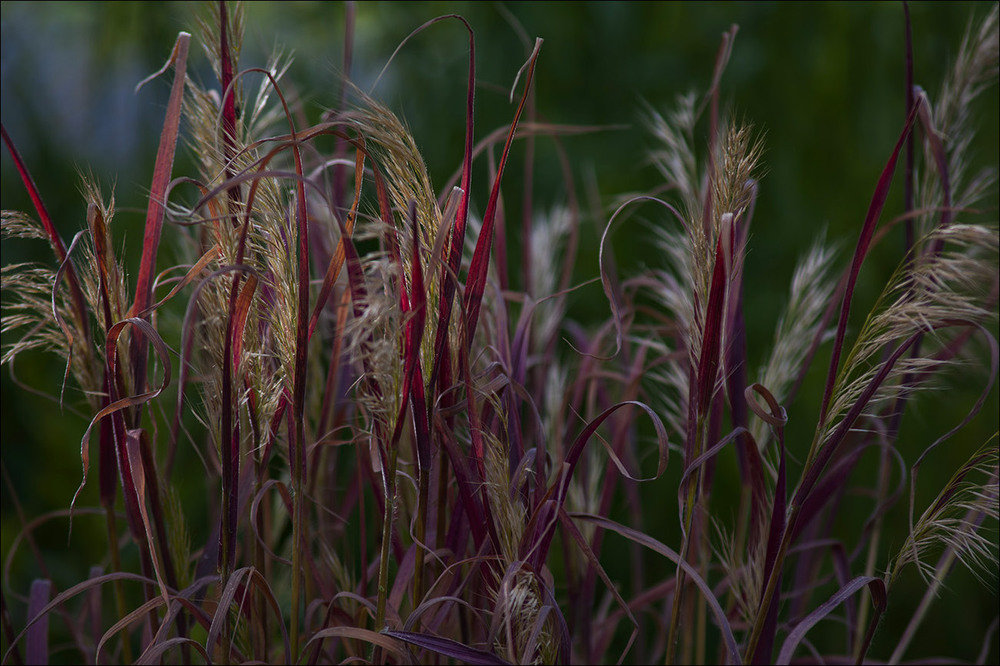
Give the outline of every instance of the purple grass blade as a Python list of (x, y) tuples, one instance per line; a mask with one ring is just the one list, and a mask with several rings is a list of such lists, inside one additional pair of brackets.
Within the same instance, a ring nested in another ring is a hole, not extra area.
[(175, 663), (170, 660), (164, 660), (163, 657), (167, 652), (177, 646), (194, 649), (207, 663), (211, 663), (211, 657), (201, 643), (190, 638), (184, 637), (175, 637), (149, 645), (136, 662), (136, 664), (148, 664)]
[(363, 641), (393, 653), (401, 661), (398, 663), (408, 663), (403, 645), (395, 638), (391, 636), (386, 632), (381, 633), (358, 627), (344, 626), (337, 626), (323, 629), (311, 635), (308, 641), (303, 647), (303, 652), (316, 641), (320, 641), (329, 638), (348, 638)]
[[(769, 580), (775, 567), (779, 550), (787, 528), (787, 493), (786, 454), (784, 442), (784, 427), (788, 419), (784, 409), (767, 389), (758, 382), (746, 388), (745, 397), (748, 406), (771, 426), (775, 433), (779, 448), (779, 464), (777, 480), (769, 523), (769, 529), (761, 580)], [(751, 659), (751, 663), (770, 662), (778, 623), (779, 594), (773, 594), (765, 612), (763, 628)], [(768, 402), (769, 413), (765, 412), (752, 397), (752, 391), (760, 395)], [(780, 589), (781, 574), (779, 570), (776, 586)]]
[(725, 242), (731, 230), (724, 227), (719, 236), (716, 246), (713, 273), (706, 311), (701, 350), (697, 373), (697, 392), (698, 416), (705, 416), (708, 412), (708, 408), (713, 396), (718, 375), (727, 275)]
[(155, 584), (155, 580), (145, 576), (127, 572), (117, 572), (86, 580), (58, 594), (27, 621), (26, 625), (18, 635), (14, 637), (0, 661), (6, 663), (16, 649), (16, 645), (21, 639), (26, 637), (33, 628), (40, 622), (47, 622), (48, 614), (69, 600), (99, 585), (118, 580), (127, 580), (136, 581), (147, 584)]
[[(117, 470), (115, 454), (115, 435), (112, 419), (103, 419), (100, 426), (99, 437), (99, 455), (98, 459), (99, 491), (100, 503), (110, 511), (114, 509), (117, 490)], [(110, 378), (107, 368), (105, 368), (102, 384), (108, 397), (111, 393), (109, 382)], [(108, 406), (109, 397), (101, 400), (102, 409)]]
[(160, 479), (148, 434), (141, 430), (141, 436), (139, 440), (142, 466), (144, 473), (144, 481), (149, 489), (149, 500), (156, 537), (159, 547), (158, 551), (162, 561), (166, 583), (172, 588), (178, 589), (178, 582), (171, 552), (169, 546), (165, 513), (161, 500)]
[[(665, 470), (668, 461), (669, 451), (666, 428), (656, 413), (644, 403), (637, 401), (626, 401), (611, 406), (589, 422), (573, 443), (564, 460), (564, 468), (558, 478), (550, 489), (549, 494), (556, 491), (555, 507), (548, 510), (555, 512), (564, 504), (570, 481), (586, 445), (603, 422), (620, 408), (630, 405), (638, 407), (645, 411), (653, 423), (657, 437), (658, 451), (658, 464), (656, 473), (650, 477), (644, 478), (631, 473), (613, 450), (605, 447), (609, 456), (622, 475), (633, 481), (645, 481), (659, 478)], [(533, 552), (532, 560), (538, 570), (547, 558), (549, 547), (554, 534), (555, 522), (551, 522), (540, 536), (540, 543)]]
[[(855, 422), (865, 410), (878, 388), (884, 381), (899, 358), (923, 337), (925, 330), (912, 335), (899, 345), (883, 362), (879, 370), (859, 396), (838, 426), (821, 448), (813, 463), (804, 472), (792, 501), (793, 506), (801, 506), (807, 500), (822, 472), (843, 441)], [(977, 328), (983, 332), (990, 346), (991, 356), (991, 370), (987, 389), (982, 393), (971, 411), (957, 427), (931, 445), (933, 449), (966, 423), (978, 412), (996, 378), (1000, 361), (1000, 347), (994, 337), (978, 323), (962, 320), (949, 320), (932, 325), (933, 330), (956, 326)]]
[(143, 446), (147, 446), (148, 434), (142, 429), (129, 429), (125, 440), (126, 454), (128, 458), (131, 486), (134, 492), (134, 500), (141, 518), (143, 530), (142, 534), (148, 548), (147, 552), (152, 565), (165, 607), (170, 607), (170, 597), (161, 570), (160, 564), (156, 558), (153, 531), (146, 504), (146, 480), (147, 476), (141, 450)]
[(631, 648), (639, 632), (639, 624), (628, 604), (621, 596), (612, 580), (611, 580), (585, 538), (565, 510), (560, 507), (559, 512), (560, 523), (587, 558), (590, 566), (590, 570), (597, 573), (617, 602), (621, 610), (628, 618), (633, 625), (633, 629), (618, 661), (619, 664), (623, 662), (624, 658)]
[(32, 619), (39, 618), (27, 631), (25, 639), (25, 655), (27, 663), (44, 665), (48, 664), (49, 653), (48, 636), (49, 625), (48, 614), (42, 612), (50, 599), (52, 586), (51, 581), (44, 579), (35, 579), (32, 583), (30, 589), (27, 613), (27, 617)]
[(467, 664), (482, 666), (502, 666), (510, 664), (492, 653), (477, 649), (453, 640), (428, 634), (398, 631), (385, 631), (381, 633)]
[(798, 513), (791, 534), (792, 541), (797, 540), (812, 521), (818, 517), (820, 512), (831, 500), (835, 499), (857, 465), (864, 450), (859, 447), (835, 463), (823, 476), (817, 483), (813, 492), (808, 495), (799, 507)]
[(918, 110), (915, 106), (910, 111), (901, 134), (879, 179), (869, 206), (852, 261), (845, 290), (822, 403), (819, 424), (820, 429), (825, 425), (829, 406), (844, 344), (847, 324), (855, 287), (861, 267), (870, 247), (880, 214), (887, 198), (892, 178), (898, 158), (904, 142), (911, 131)]
[(461, 511), (454, 511), (453, 516), (462, 513), (468, 516), (468, 523), (476, 543), (480, 545), (485, 537), (485, 520), (483, 516), (483, 507), (476, 493), (476, 486), (473, 482), (473, 475), (469, 467), (469, 458), (459, 448), (454, 431), (438, 425), (437, 430), (440, 434), (439, 441), (450, 463), (457, 482)]
[(722, 636), (726, 651), (726, 656), (730, 663), (736, 664), (741, 662), (739, 650), (732, 628), (725, 612), (707, 583), (693, 566), (684, 560), (677, 552), (650, 536), (604, 517), (581, 513), (569, 513), (570, 517), (586, 520), (598, 526), (615, 532), (665, 557), (683, 569), (688, 577), (698, 588), (707, 602)]
[(808, 615), (790, 632), (783, 645), (775, 664), (789, 664), (795, 650), (806, 634), (811, 628), (859, 590), (867, 586), (876, 609), (869, 626), (868, 635), (866, 643), (870, 641), (872, 633), (886, 607), (886, 586), (881, 578), (865, 576), (860, 576), (853, 579), (847, 584), (843, 586), (823, 604)]
[[(912, 27), (908, 2), (904, 0), (902, 4), (904, 17), (905, 81), (905, 110), (907, 115), (914, 106), (914, 77), (912, 35)], [(911, 132), (906, 143), (905, 168), (904, 174), (903, 211), (904, 215), (910, 213), (914, 208), (914, 190), (915, 138)], [(904, 251), (908, 256), (914, 243), (914, 223), (911, 217), (904, 222)]]

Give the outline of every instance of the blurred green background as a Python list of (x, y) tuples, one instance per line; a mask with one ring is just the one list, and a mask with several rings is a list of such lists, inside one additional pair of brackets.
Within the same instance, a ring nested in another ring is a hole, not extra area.
[[(620, 193), (650, 191), (662, 182), (646, 158), (651, 143), (640, 122), (644, 101), (661, 111), (669, 110), (678, 94), (707, 87), (721, 35), (733, 22), (740, 28), (721, 90), (726, 110), (753, 123), (764, 136), (764, 171), (746, 268), (748, 333), (751, 369), (764, 358), (796, 259), (822, 228), (841, 246), (841, 266), (850, 255), (876, 180), (900, 131), (904, 115), (903, 7), (895, 3), (511, 3), (370, 3), (358, 4), (352, 78), (367, 90), (400, 40), (428, 18), (447, 13), (462, 13), (477, 32), (477, 138), (509, 121), (514, 110), (505, 97), (527, 51), (505, 14), (515, 15), (529, 36), (545, 38), (535, 82), (539, 116), (546, 121), (573, 124), (628, 124), (629, 128), (564, 139), (581, 197), (593, 181), (605, 205)], [(136, 273), (144, 208), (170, 77), (133, 94), (134, 84), (161, 66), (179, 30), (192, 30), (194, 16), (205, 9), (193, 3), (2, 3), (2, 120), (29, 166), (63, 237), (68, 239), (86, 223), (77, 172), (90, 171), (118, 198), (115, 245), (125, 247), (132, 276)], [(396, 59), (374, 93), (408, 122), (439, 188), (461, 160), (468, 47), (464, 30), (448, 21), (413, 38)], [(87, 422), (45, 399), (17, 388), (3, 369), (1, 457), (27, 517), (66, 507), (80, 477), (79, 440)], [(337, 103), (345, 10), (340, 2), (249, 3), (241, 66), (261, 66), (276, 45), (295, 53), (288, 77), (310, 120)], [(975, 658), (984, 632), (996, 614), (997, 577), (981, 582), (964, 572), (956, 575), (943, 599), (934, 606), (912, 653)], [(933, 100), (969, 19), (984, 16), (988, 3), (912, 3), (916, 80)], [(959, 422), (986, 379), (972, 368), (957, 390), (912, 405), (901, 439), (915, 438), (909, 451)], [(63, 522), (39, 535), (60, 586), (82, 579), (90, 562), (103, 556), (102, 539), (91, 545), (80, 530), (67, 552)], [(942, 451), (920, 478), (933, 489), (997, 428), (997, 390), (993, 391), (982, 414)], [(980, 132), (973, 147), (973, 168), (998, 164), (997, 87), (990, 88), (971, 112)], [(614, 250), (623, 276), (662, 261), (634, 220), (615, 235)], [(551, 140), (537, 141), (535, 205), (543, 210), (566, 199)], [(870, 304), (898, 260), (901, 230), (877, 250), (861, 275), (858, 304)], [(57, 393), (63, 367), (51, 357), (33, 356), (17, 363), (19, 379), (47, 393)], [(585, 219), (576, 273), (580, 280), (597, 275), (597, 242), (604, 220)], [(30, 204), (7, 154), (2, 158), (2, 208), (30, 211)], [(569, 315), (587, 323), (607, 317), (607, 306), (598, 286), (575, 295)], [(920, 597), (901, 586), (880, 632), (891, 643)], [(50, 259), (44, 243), (3, 241), (2, 262)], [(510, 221), (520, 220), (520, 147), (516, 148), (504, 192)], [(5, 555), (21, 525), (4, 488), (1, 552)], [(22, 593), (36, 572), (27, 555), (15, 561), (13, 588)], [(791, 409), (790, 441), (809, 437), (811, 410), (806, 406), (799, 426)], [(213, 81), (202, 51), (193, 45), (191, 68), (203, 82)], [(666, 491), (656, 523), (674, 521), (673, 490)], [(823, 377), (811, 377), (799, 403), (815, 403)], [(192, 173), (191, 158), (182, 148), (173, 174)], [(900, 188), (895, 186), (884, 219), (900, 211)], [(486, 198), (486, 179), (480, 176), (473, 195), (481, 207)], [(996, 221), (997, 195), (994, 187), (984, 219)], [(82, 504), (97, 503), (93, 481)], [(659, 211), (647, 208), (639, 216), (658, 221)], [(627, 570), (626, 559), (608, 568)], [(905, 509), (890, 518), (905, 522)]]

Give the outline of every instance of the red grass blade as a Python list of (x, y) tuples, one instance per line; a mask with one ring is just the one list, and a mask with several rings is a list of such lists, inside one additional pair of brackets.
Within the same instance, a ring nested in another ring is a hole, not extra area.
[(474, 97), (475, 83), (475, 43), (473, 31), (464, 18), (455, 15), (449, 17), (462, 21), (469, 33), (469, 43), (470, 47), (468, 84), (466, 102), (466, 120), (465, 143), (461, 182), (462, 193), (451, 231), (448, 259), (441, 269), (441, 294), (438, 307), (438, 324), (434, 347), (434, 362), (428, 388), (432, 402), (436, 393), (437, 383), (447, 356), (446, 351), (450, 318), (460, 265), (468, 214), (471, 185), (471, 170), (473, 143)]
[[(156, 76), (172, 63), (175, 69), (175, 76), (170, 95), (154, 168), (145, 225), (142, 256), (137, 281), (135, 298), (131, 311), (133, 315), (145, 310), (149, 306), (163, 221), (166, 208), (164, 197), (170, 181), (178, 135), (183, 94), (186, 81), (186, 68), (190, 35), (182, 31), (178, 36), (168, 63)], [(132, 337), (131, 349), (132, 367), (136, 390), (141, 393), (145, 390), (146, 358), (146, 345), (136, 337)], [(147, 78), (140, 86), (151, 79)]]
[(18, 171), (24, 185), (32, 201), (39, 219), (48, 236), (49, 241), (59, 263), (68, 263), (66, 273), (70, 286), (72, 301), (81, 325), (85, 331), (89, 333), (89, 323), (86, 304), (75, 269), (71, 262), (67, 262), (68, 252), (54, 225), (31, 175), (3, 125), (0, 122), (0, 132)]
[[(71, 502), (71, 510), (85, 485), (89, 466), (89, 442), (90, 434), (94, 426), (107, 416), (118, 413), (127, 408), (144, 404), (158, 396), (170, 383), (170, 365), (167, 346), (150, 324), (143, 319), (129, 318), (115, 324), (108, 332), (106, 344), (106, 353), (111, 376), (114, 376), (117, 369), (117, 341), (126, 326), (132, 326), (144, 334), (147, 342), (153, 345), (163, 367), (163, 380), (156, 389), (136, 395), (114, 400), (95, 415), (88, 426), (81, 441), (81, 458), (83, 470), (83, 478)], [(112, 392), (112, 396), (116, 396), (117, 390), (112, 382), (108, 382)], [(141, 337), (133, 332), (134, 339)]]
[(419, 463), (422, 469), (430, 470), (431, 460), (430, 437), (426, 408), (422, 374), (419, 353), (425, 331), (426, 313), (426, 299), (420, 250), (419, 231), (417, 222), (415, 204), (411, 202), (409, 213), (411, 225), (412, 248), (411, 267), (411, 283), (408, 307), (410, 312), (406, 327), (406, 346), (405, 359), (406, 377), (409, 384), (409, 398), (411, 402)]
[(507, 136), (498, 166), (491, 193), (483, 219), (482, 227), (470, 265), (465, 290), (465, 307), (466, 313), (464, 342), (470, 346), (476, 330), (479, 311), (487, 277), (490, 254), (493, 240), (493, 234), (501, 183), (518, 123), (526, 103), (542, 41), (536, 38), (535, 47), (526, 64), (527, 70), (524, 91)]

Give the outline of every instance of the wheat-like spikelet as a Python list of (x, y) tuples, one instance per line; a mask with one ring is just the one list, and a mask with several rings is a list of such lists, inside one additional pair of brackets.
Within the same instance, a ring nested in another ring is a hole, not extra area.
[[(87, 397), (92, 407), (98, 405), (104, 388), (100, 361), (102, 351), (91, 347), (82, 322), (77, 320), (65, 278), (53, 289), (57, 275), (55, 269), (36, 264), (22, 263), (4, 266), (0, 278), (3, 303), (3, 315), (0, 330), (4, 335), (24, 332), (12, 342), (7, 344), (3, 352), (2, 363), (12, 365), (20, 354), (29, 350), (53, 351), (67, 363), (67, 374), (72, 375), (77, 385)], [(3, 210), (1, 231), (4, 238), (48, 238), (40, 224), (27, 215)], [(75, 265), (92, 269), (93, 254), (86, 255), (78, 249), (75, 253)], [(86, 289), (84, 295), (92, 307), (97, 295), (97, 289)], [(85, 247), (89, 246), (89, 240), (84, 233), (77, 243)]]
[(742, 620), (750, 625), (760, 608), (760, 599), (764, 584), (763, 571), (763, 564), (766, 552), (766, 540), (761, 538), (749, 540), (746, 545), (738, 543), (737, 537), (720, 520), (712, 518), (715, 536), (712, 545), (713, 551), (722, 570), (727, 577), (734, 602)]
[(494, 625), (499, 627), (495, 648), (497, 653), (506, 655), (512, 663), (539, 664), (552, 664), (558, 661), (558, 644), (555, 637), (553, 609), (545, 604), (540, 589), (541, 582), (527, 569), (517, 568), (508, 572), (500, 586), (494, 620)]
[[(365, 281), (366, 299), (355, 306), (360, 316), (351, 317), (345, 331), (345, 350), (356, 366), (358, 373), (357, 395), (373, 429), (372, 437), (379, 431), (384, 435), (393, 431), (402, 400), (404, 372), (401, 341), (404, 319), (399, 303), (399, 297), (395, 287), (398, 269), (389, 258), (376, 252), (362, 259)], [(365, 229), (355, 231), (356, 237), (365, 238)]]
[[(388, 108), (354, 88), (360, 101), (354, 111), (344, 115), (345, 121), (363, 136), (366, 148), (384, 177), (393, 212), (399, 221), (391, 232), (397, 235), (400, 249), (413, 247), (411, 226), (405, 222), (405, 213), (412, 201), (415, 205), (422, 254), (421, 258), (427, 306), (425, 310), (427, 332), (434, 332), (438, 326), (438, 299), (442, 289), (440, 264), (430, 265), (431, 252), (443, 242), (445, 250), (436, 257), (438, 261), (446, 261), (448, 238), (438, 238), (443, 229), (449, 229), (453, 220), (444, 220), (435, 198), (426, 165), (413, 137), (406, 125)], [(434, 356), (434, 334), (428, 334), (423, 337), (421, 352), (424, 373), (429, 376)], [(412, 274), (412, 252), (400, 251), (407, 290)], [(453, 313), (448, 331), (457, 339), (457, 317)]]
[[(986, 192), (995, 175), (987, 170), (966, 182), (965, 169), (973, 136), (966, 108), (985, 88), (996, 83), (998, 70), (997, 9), (995, 5), (978, 32), (968, 31), (955, 65), (942, 86), (941, 94), (932, 111), (934, 128), (946, 153), (952, 198), (947, 217), (940, 217), (940, 207), (947, 203), (942, 186), (943, 175), (928, 167), (917, 184), (916, 197), (923, 209), (917, 227), (925, 230), (908, 257), (895, 272), (862, 329), (837, 378), (830, 415), (840, 415), (854, 402), (877, 372), (876, 359), (888, 345), (897, 344), (921, 330), (929, 333), (932, 340), (946, 341), (951, 333), (935, 330), (951, 321), (985, 324), (997, 316), (984, 287), (996, 280), (998, 239), (996, 227), (952, 223), (940, 228), (941, 221), (951, 221), (957, 208), (973, 206)], [(941, 367), (926, 351), (926, 344), (920, 356), (899, 361), (866, 409), (872, 413), (884, 401), (915, 389), (898, 381), (904, 376)], [(932, 141), (926, 141), (926, 163), (934, 164)], [(834, 419), (829, 419), (819, 441), (833, 433)]]
[(96, 183), (92, 178), (82, 177), (81, 188), (84, 198), (88, 205), (99, 218), (94, 215), (89, 216), (90, 237), (80, 250), (84, 259), (80, 262), (84, 293), (93, 314), (103, 312), (100, 294), (100, 279), (96, 272), (97, 268), (96, 249), (93, 244), (98, 233), (94, 228), (100, 219), (104, 228), (99, 233), (104, 240), (103, 252), (107, 260), (105, 279), (112, 324), (125, 318), (130, 298), (125, 279), (125, 273), (114, 251), (111, 235), (111, 227), (115, 213), (115, 201), (113, 195), (105, 202)]
[[(806, 255), (801, 259), (794, 272), (789, 291), (789, 297), (776, 328), (770, 356), (759, 372), (759, 382), (768, 389), (780, 404), (784, 403), (809, 350), (835, 286), (830, 271), (835, 254), (820, 237)], [(751, 433), (759, 446), (763, 448), (769, 436), (770, 430), (762, 419), (754, 417), (750, 427)]]
[(661, 173), (668, 186), (676, 189), (683, 206), (683, 212), (688, 220), (700, 220), (703, 204), (701, 189), (702, 176), (695, 156), (694, 143), (694, 131), (697, 120), (696, 105), (697, 100), (695, 94), (691, 93), (678, 97), (675, 109), (665, 118), (650, 107), (646, 110), (648, 114), (647, 126), (660, 147), (650, 153), (650, 157), (653, 163)]
[[(243, 333), (243, 352), (233, 369), (236, 392), (234, 406), (246, 405), (251, 393), (257, 396), (256, 424), (242, 430), (248, 438), (251, 432), (263, 432), (278, 408), (294, 374), (298, 288), (296, 254), (298, 229), (294, 221), (294, 186), (270, 178), (260, 178), (252, 204), (241, 263), (256, 270), (260, 280), (250, 306), (248, 321)], [(223, 184), (229, 174), (234, 176), (259, 169), (257, 162), (275, 143), (260, 143), (272, 125), (283, 117), (280, 105), (273, 103), (274, 83), (264, 76), (251, 105), (246, 103), (242, 76), (233, 87), (238, 114), (228, 150), (221, 122), (221, 94), (189, 80), (184, 110), (190, 126), (189, 144), (198, 161), (204, 186), (210, 188)], [(202, 314), (197, 331), (203, 367), (208, 368), (202, 388), (206, 424), (219, 424), (222, 375), (213, 369), (222, 368), (231, 287), (236, 273), (230, 272), (216, 277), (202, 290), (198, 305)], [(235, 186), (233, 197), (223, 191), (205, 207), (200, 224), (209, 226), (208, 238), (220, 249), (220, 255), (210, 268), (215, 271), (238, 263), (241, 230), (247, 211), (250, 181)], [(221, 67), (217, 16), (202, 23), (203, 44), (216, 72)], [(239, 5), (232, 16), (228, 38), (234, 63), (239, 52), (243, 31), (243, 10)], [(279, 54), (272, 56), (266, 68), (276, 82), (280, 79), (292, 61)], [(266, 170), (282, 169), (289, 161), (284, 153), (271, 160)], [(191, 242), (191, 251), (194, 257), (208, 249)], [(250, 409), (239, 409), (242, 420), (250, 418)], [(245, 285), (249, 276), (242, 272), (241, 284)]]
[[(654, 341), (653, 346), (668, 360), (665, 366), (649, 374), (652, 379), (660, 384), (660, 408), (677, 432), (686, 432), (691, 368), (698, 368), (706, 317), (706, 312), (717, 244), (721, 234), (729, 234), (733, 224), (747, 224), (743, 217), (752, 201), (753, 179), (761, 149), (749, 125), (727, 125), (721, 130), (708, 182), (712, 195), (712, 209), (706, 225), (703, 221), (704, 199), (695, 179), (699, 170), (690, 140), (695, 120), (692, 98), (682, 97), (672, 118), (674, 127), (655, 114), (652, 121), (654, 136), (664, 143), (660, 150), (653, 153), (654, 162), (668, 179), (667, 186), (677, 189), (682, 204), (683, 228), (679, 230), (654, 228), (659, 247), (665, 256), (665, 269), (654, 276), (657, 285), (651, 290), (665, 312), (671, 317), (678, 336), (677, 347), (683, 354), (673, 354), (670, 346), (661, 341)], [(731, 280), (741, 273), (746, 246), (734, 247), (724, 238), (726, 250), (726, 274)], [(730, 344), (723, 334), (722, 350)]]
[[(932, 110), (934, 128), (945, 142), (953, 208), (960, 209), (972, 207), (990, 193), (997, 179), (994, 170), (988, 168), (969, 176), (968, 171), (970, 151), (974, 152), (975, 124), (969, 113), (976, 98), (988, 88), (996, 84), (1000, 59), (1000, 38), (998, 34), (998, 8), (995, 3), (976, 31), (970, 23), (954, 63), (944, 79)], [(936, 169), (928, 166), (917, 180), (916, 200), (920, 209), (926, 212), (917, 218), (918, 227), (926, 234), (939, 219), (937, 208), (943, 204), (941, 179)], [(929, 142), (925, 142), (925, 164), (934, 165), (934, 157)]]
[[(984, 286), (990, 283), (996, 274), (998, 239), (996, 229), (977, 225), (958, 224), (932, 232), (918, 243), (918, 247), (933, 246), (939, 240), (946, 243), (944, 252), (923, 261), (912, 268), (904, 261), (887, 285), (860, 332), (838, 375), (829, 412), (830, 417), (820, 433), (822, 442), (833, 433), (841, 418), (858, 399), (879, 371), (880, 361), (884, 349), (893, 347), (920, 331), (926, 333), (931, 341), (947, 342), (951, 334), (939, 329), (954, 322), (987, 323), (997, 315), (987, 306)], [(916, 388), (899, 383), (903, 377), (939, 367), (942, 362), (930, 357), (926, 343), (919, 356), (900, 359), (868, 403), (866, 411), (873, 414), (887, 401)]]
[[(534, 217), (531, 232), (532, 265), (530, 293), (537, 299), (543, 299), (556, 291), (560, 272), (559, 268), (562, 250), (570, 229), (572, 218), (569, 209), (563, 206), (557, 206), (547, 213)], [(536, 345), (544, 345), (558, 332), (564, 316), (566, 307), (564, 298), (558, 297), (540, 302), (537, 307), (534, 330), (538, 332), (534, 338)]]
[(998, 560), (997, 544), (993, 533), (981, 526), (976, 518), (984, 517), (996, 522), (998, 518), (998, 498), (1000, 491), (998, 484), (998, 457), (997, 434), (979, 450), (958, 470), (912, 527), (905, 541), (892, 561), (886, 578), (891, 582), (907, 564), (915, 564), (925, 580), (929, 581), (935, 574), (934, 566), (927, 561), (928, 553), (945, 546), (950, 547), (959, 561), (982, 580), (984, 575), (995, 579)]

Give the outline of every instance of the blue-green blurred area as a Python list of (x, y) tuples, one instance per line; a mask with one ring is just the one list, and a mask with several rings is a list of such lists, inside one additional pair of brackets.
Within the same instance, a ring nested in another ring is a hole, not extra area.
[[(740, 27), (721, 88), (724, 111), (755, 125), (766, 149), (746, 271), (748, 336), (751, 368), (765, 356), (796, 260), (822, 230), (841, 248), (841, 266), (848, 262), (877, 179), (903, 126), (904, 114), (903, 7), (894, 3), (485, 3), (363, 3), (357, 4), (352, 79), (367, 91), (400, 41), (423, 22), (441, 14), (461, 13), (475, 29), (477, 61), (476, 138), (510, 121), (514, 111), (507, 94), (535, 36), (544, 38), (535, 81), (538, 119), (554, 123), (629, 126), (562, 139), (586, 214), (576, 269), (579, 281), (597, 276), (597, 245), (610, 203), (622, 192), (649, 192), (663, 183), (646, 156), (653, 145), (642, 124), (644, 104), (667, 112), (679, 94), (708, 87), (722, 33), (735, 23)], [(118, 200), (114, 246), (124, 246), (130, 275), (136, 274), (147, 191), (172, 73), (134, 93), (135, 84), (164, 64), (179, 29), (193, 31), (195, 15), (210, 13), (195, 3), (2, 3), (2, 120), (34, 177), (64, 240), (85, 226), (85, 205), (79, 192), (80, 172), (91, 173)], [(447, 20), (415, 36), (398, 54), (372, 93), (405, 119), (423, 152), (436, 187), (441, 187), (461, 162), (469, 45), (461, 24)], [(16, 386), (3, 368), (1, 455), (27, 519), (67, 506), (80, 478), (79, 442), (87, 420), (70, 412), (71, 389), (66, 409)], [(296, 55), (285, 84), (311, 122), (338, 103), (346, 8), (338, 2), (248, 3), (241, 67), (262, 66), (276, 46)], [(996, 577), (984, 583), (961, 575), (928, 617), (940, 630), (919, 636), (913, 653), (975, 658), (983, 632), (996, 613)], [(989, 3), (912, 3), (915, 79), (933, 101), (968, 23), (987, 14)], [(961, 420), (988, 377), (973, 366), (957, 378), (958, 390), (913, 404), (900, 439), (909, 442), (908, 457)], [(64, 520), (47, 529), (43, 545), (59, 586), (80, 580), (104, 551), (97, 518), (82, 518), (67, 555)], [(981, 414), (933, 459), (921, 476), (921, 487), (936, 488), (997, 428), (997, 390), (992, 391)], [(644, 207), (615, 233), (613, 247), (621, 276), (663, 262), (643, 223), (669, 224), (658, 208)], [(998, 163), (998, 94), (993, 85), (970, 112), (979, 132), (972, 148), (970, 172)], [(566, 201), (566, 190), (553, 141), (537, 139), (534, 204), (541, 210)], [(855, 310), (869, 306), (900, 258), (902, 232), (897, 228), (874, 253), (862, 272)], [(50, 395), (59, 395), (63, 366), (50, 356), (30, 355), (17, 362), (18, 379)], [(512, 258), (518, 256), (523, 147), (516, 145), (504, 190)], [(803, 389), (801, 423), (790, 422), (790, 437), (808, 438), (825, 371), (823, 356)], [(598, 284), (576, 294), (569, 315), (590, 323), (608, 318), (608, 306)], [(2, 208), (33, 211), (7, 152), (2, 158)], [(52, 260), (44, 242), (4, 240), (1, 261)], [(5, 556), (21, 526), (7, 486), (3, 491), (2, 552)], [(913, 596), (888, 614), (882, 633), (897, 636), (919, 598)], [(22, 594), (37, 571), (24, 553), (15, 562), (13, 588)], [(192, 44), (191, 74), (209, 85), (213, 75), (199, 46)], [(489, 190), (484, 166), (472, 187), (481, 214)], [(197, 474), (180, 480), (195, 495), (213, 492)], [(194, 173), (191, 156), (180, 148), (173, 175)], [(996, 221), (996, 188), (975, 220)], [(664, 521), (674, 522), (673, 492), (662, 485)], [(899, 214), (902, 196), (896, 186), (883, 219)], [(95, 478), (80, 502), (96, 505)], [(202, 532), (207, 518), (195, 514), (188, 522)], [(902, 524), (906, 510), (891, 515)]]

